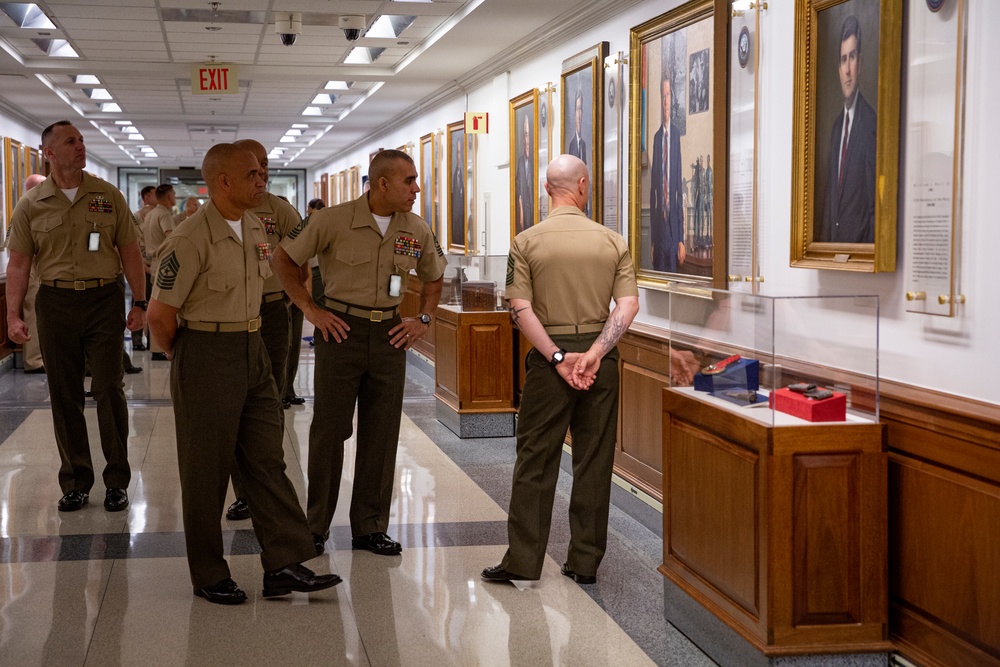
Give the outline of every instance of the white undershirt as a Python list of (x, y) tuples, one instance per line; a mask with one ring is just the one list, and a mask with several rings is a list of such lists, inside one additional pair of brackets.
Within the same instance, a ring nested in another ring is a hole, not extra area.
[(70, 202), (73, 202), (78, 191), (79, 187), (74, 188), (66, 189), (61, 189), (66, 196)]
[(241, 220), (231, 221), (233, 220), (225, 220), (233, 230), (242, 244), (242, 240), (243, 241)]
[(384, 236), (391, 221), (391, 216), (383, 216), (372, 214), (377, 224), (382, 235)]

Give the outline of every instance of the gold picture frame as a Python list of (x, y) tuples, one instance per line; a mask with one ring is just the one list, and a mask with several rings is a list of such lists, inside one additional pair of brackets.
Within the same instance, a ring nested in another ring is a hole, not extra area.
[(446, 130), (447, 159), (446, 163), (448, 208), (447, 231), (447, 247), (449, 252), (466, 254), (468, 249), (467, 242), (468, 230), (466, 189), (467, 179), (467, 157), (465, 125), (464, 120), (448, 124)]
[(604, 89), (604, 63), (609, 51), (609, 43), (604, 41), (563, 61), (560, 86), (562, 115), (560, 153), (573, 155), (583, 160), (588, 168), (591, 187), (585, 214), (597, 223), (602, 224), (603, 199)]
[[(896, 267), (897, 206), (902, 0), (803, 0), (797, 5), (795, 35), (795, 68), (793, 97), (792, 218), (790, 263), (792, 267), (844, 270), (860, 272), (893, 272)], [(845, 133), (844, 106), (850, 104)]]
[(359, 177), (360, 166), (356, 165), (349, 168), (349, 174), (350, 181), (349, 190), (349, 196), (351, 200), (357, 199), (360, 195), (360, 175)]
[(7, 137), (3, 139), (3, 158), (4, 162), (5, 186), (4, 190), (6, 227), (8, 232), (12, 221), (12, 216), (15, 205), (23, 193), (23, 183), (25, 178), (23, 148), (20, 142)]
[(329, 206), (333, 204), (330, 198), (329, 179), (329, 173), (322, 173), (320, 177), (320, 192), (319, 196), (325, 205)]
[(439, 218), (438, 203), (434, 187), (438, 161), (438, 157), (435, 145), (435, 133), (431, 132), (420, 137), (419, 175), (420, 197), (420, 215), (432, 230), (439, 230)]
[[(727, 244), (726, 209), (728, 140), (727, 129), (727, 79), (729, 4), (728, 0), (695, 0), (631, 29), (630, 70), (629, 244), (640, 286), (667, 290), (675, 282), (722, 289), (727, 286), (726, 259)], [(716, 197), (722, 204), (714, 207)]]
[(509, 106), (510, 140), (510, 186), (511, 238), (539, 222), (539, 210), (538, 195), (535, 191), (538, 182), (539, 108), (539, 97), (537, 89), (532, 89), (510, 100)]
[(344, 203), (350, 200), (350, 193), (349, 170), (345, 169), (338, 173), (338, 183), (339, 187), (340, 203)]

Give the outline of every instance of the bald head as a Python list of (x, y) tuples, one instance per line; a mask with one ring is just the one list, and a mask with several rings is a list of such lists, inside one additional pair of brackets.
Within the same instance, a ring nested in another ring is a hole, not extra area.
[(30, 174), (26, 179), (24, 183), (24, 191), (26, 192), (41, 184), (47, 178), (43, 175), (39, 174)]
[(234, 142), (234, 146), (250, 151), (257, 160), (261, 170), (261, 176), (266, 184), (269, 179), (269, 163), (267, 150), (260, 142), (250, 139), (245, 139)]
[(582, 160), (569, 154), (561, 154), (550, 162), (546, 171), (546, 190), (553, 201), (553, 206), (574, 206), (584, 211), (588, 200), (589, 190), (589, 177), (586, 165)]
[(202, 174), (208, 188), (211, 199), (222, 214), (229, 220), (238, 220), (244, 211), (260, 204), (264, 186), (259, 165), (252, 152), (233, 144), (219, 144), (214, 146), (206, 153), (202, 166)]

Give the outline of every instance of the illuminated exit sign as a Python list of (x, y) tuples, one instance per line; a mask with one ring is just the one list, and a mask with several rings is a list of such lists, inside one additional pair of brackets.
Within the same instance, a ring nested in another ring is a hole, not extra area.
[(192, 94), (238, 94), (238, 66), (230, 64), (193, 64), (192, 69)]
[(488, 113), (484, 112), (465, 112), (465, 132), (468, 134), (488, 134)]

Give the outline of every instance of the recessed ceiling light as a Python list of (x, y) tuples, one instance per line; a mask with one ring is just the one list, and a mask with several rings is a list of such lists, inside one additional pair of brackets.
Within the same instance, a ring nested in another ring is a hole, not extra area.
[(129, 140), (136, 141), (142, 141), (144, 140), (144, 136), (140, 134), (130, 134), (129, 136)]
[(296, 137), (290, 136), (285, 135), (287, 136), (283, 136), (278, 140), (282, 143), (288, 143), (296, 141)]
[(300, 123), (296, 123), (291, 125), (292, 128), (305, 129), (309, 128), (311, 126), (308, 124)]
[(351, 82), (332, 80), (326, 83), (324, 89), (329, 90), (347, 90), (351, 87)]
[(109, 103), (104, 103), (100, 105), (100, 111), (107, 113), (121, 113), (122, 111), (121, 107), (117, 103), (111, 102)]
[(317, 94), (314, 98), (311, 103), (313, 104), (328, 105), (332, 105), (335, 100), (335, 96), (328, 94)]
[(132, 125), (132, 121), (128, 120), (117, 120), (113, 122), (117, 125)]
[(97, 76), (93, 75), (76, 75), (74, 78), (74, 83), (81, 85), (92, 85), (101, 83)]
[(322, 111), (319, 107), (313, 106), (308, 106), (302, 113), (303, 116), (318, 116), (322, 115)]
[(301, 130), (295, 129), (289, 129), (286, 133), (285, 132), (286, 136), (291, 136), (295, 137), (303, 135), (302, 134)]
[(93, 100), (109, 100), (113, 99), (111, 94), (107, 90), (103, 88), (96, 88), (94, 89), (85, 89), (85, 93)]

